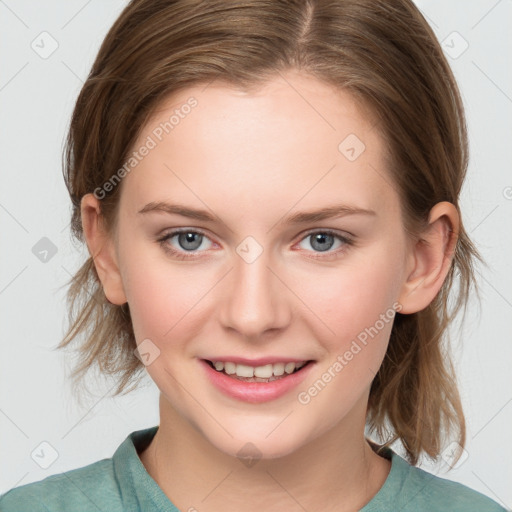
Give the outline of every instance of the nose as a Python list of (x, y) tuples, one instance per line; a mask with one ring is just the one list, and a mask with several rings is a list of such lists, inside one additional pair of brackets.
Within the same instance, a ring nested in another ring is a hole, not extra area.
[(249, 263), (242, 258), (235, 255), (234, 267), (225, 284), (225, 299), (219, 312), (221, 321), (225, 329), (234, 330), (244, 337), (250, 339), (257, 339), (271, 331), (276, 332), (283, 329), (290, 323), (292, 312), (290, 301), (290, 293), (282, 281), (276, 277), (276, 271), (270, 267), (265, 250), (256, 261)]

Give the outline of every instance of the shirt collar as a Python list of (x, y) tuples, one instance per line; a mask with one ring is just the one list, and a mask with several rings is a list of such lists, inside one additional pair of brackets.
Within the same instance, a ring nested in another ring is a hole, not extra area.
[(155, 481), (146, 470), (139, 457), (137, 451), (141, 451), (148, 446), (158, 429), (158, 425), (142, 430), (132, 432), (118, 448), (113, 456), (114, 468), (124, 509), (132, 511), (139, 510), (151, 510), (157, 512), (179, 512)]
[[(149, 474), (139, 458), (138, 453), (144, 450), (149, 444), (158, 430), (158, 426), (132, 432), (118, 448), (113, 456), (114, 467), (124, 510), (152, 510), (156, 512), (179, 512), (155, 481)], [(396, 498), (405, 482), (411, 466), (402, 458), (387, 446), (380, 450), (380, 455), (391, 461), (391, 469), (383, 485), (373, 498), (360, 512), (378, 512), (384, 510), (392, 510), (396, 502)], [(375, 451), (380, 446), (369, 440), (370, 444)]]

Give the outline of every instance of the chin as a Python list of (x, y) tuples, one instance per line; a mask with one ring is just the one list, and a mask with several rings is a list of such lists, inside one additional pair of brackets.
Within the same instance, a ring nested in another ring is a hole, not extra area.
[[(229, 432), (233, 437), (224, 434), (210, 436), (209, 433), (203, 432), (208, 442), (220, 451), (229, 456), (238, 458), (243, 463), (250, 467), (252, 461), (277, 459), (289, 455), (298, 450), (308, 442), (305, 435), (296, 429), (290, 430), (284, 429), (282, 426), (276, 427), (280, 422), (273, 422), (273, 427), (269, 430), (265, 423), (265, 428), (255, 428), (254, 425), (250, 428), (234, 428), (226, 427)], [(274, 433), (270, 432), (275, 429)]]

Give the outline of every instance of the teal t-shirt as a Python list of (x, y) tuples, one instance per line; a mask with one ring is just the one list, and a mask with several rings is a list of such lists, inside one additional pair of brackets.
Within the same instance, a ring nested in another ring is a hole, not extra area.
[[(50, 476), (41, 481), (28, 484), (12, 489), (0, 497), (0, 512), (122, 512), (150, 511), (155, 512), (180, 512), (147, 472), (138, 455), (151, 441), (157, 430), (157, 426), (131, 433), (115, 452), (112, 458), (104, 459), (81, 468)], [(391, 460), (391, 470), (384, 484), (375, 496), (360, 512), (497, 512), (506, 510), (489, 498), (461, 484), (440, 478), (412, 465), (388, 448), (384, 455)]]

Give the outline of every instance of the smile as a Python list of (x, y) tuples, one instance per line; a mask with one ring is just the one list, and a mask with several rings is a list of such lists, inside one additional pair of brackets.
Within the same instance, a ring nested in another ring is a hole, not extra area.
[[(268, 363), (264, 365), (254, 366), (226, 361), (214, 361), (202, 359), (199, 362), (209, 381), (217, 391), (226, 396), (243, 402), (256, 403), (268, 402), (282, 397), (298, 387), (307, 377), (315, 366), (315, 361), (311, 360), (307, 361)], [(268, 377), (261, 377), (257, 375), (268, 375)]]
[(308, 363), (307, 361), (297, 362), (286, 362), (288, 363), (279, 362), (274, 364), (270, 363), (265, 365), (255, 367), (240, 363), (217, 361), (207, 361), (207, 363), (216, 370), (232, 377), (238, 380), (242, 380), (248, 382), (270, 382), (287, 376), (299, 370)]

